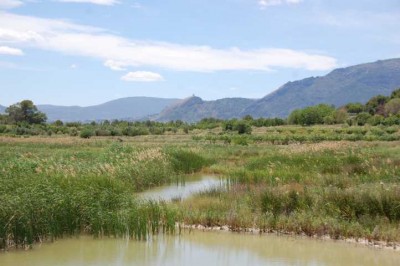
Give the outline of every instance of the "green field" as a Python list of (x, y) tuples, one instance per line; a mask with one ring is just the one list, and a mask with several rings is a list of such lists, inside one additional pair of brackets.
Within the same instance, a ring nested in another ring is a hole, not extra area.
[[(281, 126), (253, 129), (252, 135), (224, 134), (220, 128), (208, 130), (193, 130), (189, 135), (182, 132), (160, 135), (151, 135), (132, 137), (95, 137), (88, 139), (60, 135), (49, 137), (0, 137), (0, 248), (26, 247), (35, 243), (65, 236), (80, 234), (90, 234), (96, 237), (107, 236), (129, 236), (141, 240), (158, 231), (169, 233), (175, 232), (177, 223), (217, 226), (227, 225), (233, 232), (256, 227), (263, 231), (324, 236), (328, 235), (335, 239), (352, 237), (393, 242), (400, 242), (400, 147), (398, 126), (380, 127), (317, 126), (313, 127)], [(214, 174), (228, 180), (228, 187), (203, 191), (184, 201), (164, 202), (150, 202), (137, 199), (136, 192), (183, 179), (193, 173)]]

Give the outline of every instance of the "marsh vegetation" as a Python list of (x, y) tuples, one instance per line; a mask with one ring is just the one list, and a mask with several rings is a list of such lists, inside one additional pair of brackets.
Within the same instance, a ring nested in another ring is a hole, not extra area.
[[(328, 235), (333, 238), (359, 238), (385, 241), (389, 244), (400, 241), (400, 149), (397, 141), (371, 140), (348, 141), (344, 140), (328, 141), (311, 139), (296, 141), (301, 136), (342, 132), (347, 136), (356, 133), (364, 136), (380, 131), (382, 135), (399, 136), (398, 128), (330, 126), (298, 127), (287, 126), (254, 128), (252, 135), (232, 135), (233, 138), (246, 138), (246, 145), (234, 142), (202, 140), (211, 134), (218, 136), (224, 132), (222, 128), (167, 135), (124, 138), (123, 143), (112, 137), (96, 137), (89, 139), (74, 137), (41, 137), (19, 138), (2, 137), (0, 143), (1, 163), (0, 194), (0, 232), (1, 248), (26, 247), (36, 243), (70, 235), (89, 234), (96, 237), (111, 236), (144, 239), (160, 232), (173, 233), (178, 229), (177, 224), (212, 226), (228, 226), (233, 232), (255, 227), (263, 232), (274, 232), (324, 236)], [(136, 192), (185, 179), (192, 173), (210, 174), (225, 179), (228, 186), (201, 191), (191, 197), (168, 202), (140, 199)], [(292, 136), (291, 141), (257, 141), (256, 138), (273, 138), (273, 136)]]

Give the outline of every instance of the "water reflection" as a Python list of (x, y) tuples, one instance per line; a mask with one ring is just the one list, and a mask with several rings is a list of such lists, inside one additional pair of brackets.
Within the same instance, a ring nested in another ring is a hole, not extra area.
[(10, 252), (0, 255), (0, 265), (40, 266), (55, 265), (65, 266), (88, 265), (98, 266), (109, 265), (115, 266), (136, 265), (188, 265), (192, 266), (203, 265), (319, 265), (398, 265), (400, 254), (393, 251), (379, 250), (348, 244), (297, 238), (266, 235), (248, 235), (225, 232), (203, 232), (195, 231), (191, 233), (186, 232), (180, 236), (159, 236), (150, 241), (142, 242), (120, 239), (107, 239), (95, 240), (89, 237), (82, 237), (78, 239), (65, 239), (52, 244), (37, 246), (32, 251)]
[(214, 176), (192, 176), (189, 180), (177, 182), (169, 185), (155, 188), (149, 190), (138, 194), (140, 198), (144, 199), (159, 200), (163, 200), (168, 201), (178, 199), (184, 199), (189, 197), (195, 193), (207, 190), (207, 189), (220, 187), (226, 185), (224, 180)]

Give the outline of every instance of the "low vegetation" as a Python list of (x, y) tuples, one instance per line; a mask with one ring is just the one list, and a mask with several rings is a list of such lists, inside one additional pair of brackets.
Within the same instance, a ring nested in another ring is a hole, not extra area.
[[(76, 234), (90, 234), (94, 236), (127, 236), (137, 239), (144, 239), (161, 231), (168, 233), (174, 232), (176, 223), (199, 224), (206, 226), (219, 226), (228, 225), (231, 230), (243, 230), (247, 228), (258, 228), (262, 231), (314, 235), (328, 235), (334, 238), (351, 237), (400, 242), (400, 125), (397, 89), (390, 97), (376, 96), (366, 104), (350, 104), (338, 109), (323, 104), (294, 112), (288, 120), (245, 117), (226, 121), (210, 118), (191, 125), (178, 120), (165, 123), (150, 121), (139, 122), (117, 121), (93, 122), (89, 124), (56, 122), (49, 124), (44, 123), (45, 117), (28, 101), (7, 109), (8, 116), (1, 116), (0, 137), (0, 250), (15, 247), (30, 247), (33, 243)], [(204, 191), (184, 201), (177, 200), (168, 203), (138, 200), (137, 192), (185, 178), (186, 175), (200, 172), (217, 175), (227, 180), (227, 186)], [(33, 118), (21, 118), (25, 107), (32, 110)], [(12, 113), (21, 120), (10, 120)]]
[[(173, 181), (181, 172), (191, 172), (196, 171), (209, 164), (209, 160), (185, 148), (140, 148), (110, 141), (66, 144), (38, 143), (21, 143), (9, 142), (9, 139), (2, 139), (0, 146), (0, 203), (0, 249), (12, 247), (27, 247), (34, 243), (70, 235), (84, 233), (96, 236), (128, 236), (138, 239), (144, 239), (160, 230), (164, 232), (174, 232), (177, 219), (177, 211), (164, 203), (139, 201), (134, 196), (136, 191)], [(187, 158), (183, 167), (176, 165), (176, 159), (183, 157)]]
[(216, 148), (215, 153), (221, 160), (210, 168), (213, 173), (227, 177), (229, 186), (202, 192), (187, 201), (176, 203), (181, 211), (185, 224), (200, 224), (206, 226), (218, 226), (227, 225), (234, 231), (249, 228), (259, 228), (264, 231), (324, 236), (328, 235), (335, 239), (344, 237), (365, 238), (372, 240), (383, 240), (391, 242), (400, 240), (400, 156), (399, 146), (383, 142), (325, 142), (318, 144), (293, 144), (282, 146), (271, 145), (224, 148)]

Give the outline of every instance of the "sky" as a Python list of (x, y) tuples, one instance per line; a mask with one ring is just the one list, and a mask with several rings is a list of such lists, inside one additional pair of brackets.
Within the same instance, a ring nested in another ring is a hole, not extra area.
[(195, 95), (207, 100), (229, 97), (261, 98), (288, 82), (312, 76), (323, 76), (335, 68), (400, 57), (400, 0), (214, 0), (139, 0), (135, 1), (113, 0), (0, 0), (0, 105), (8, 106), (25, 99), (30, 99), (36, 104), (74, 105), (89, 106), (124, 97), (139, 96), (170, 98), (183, 98)]

